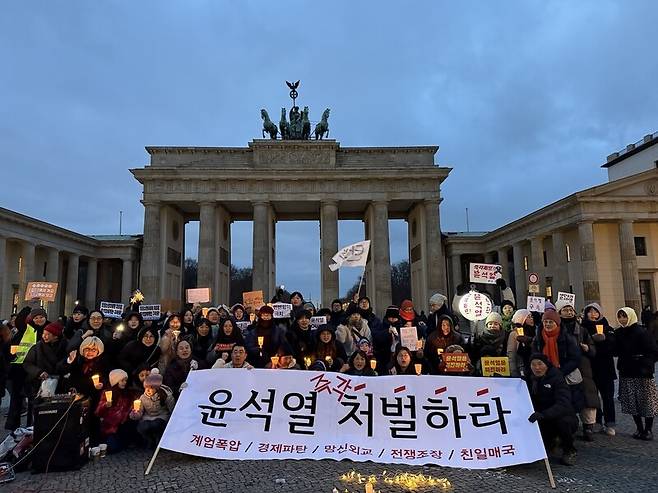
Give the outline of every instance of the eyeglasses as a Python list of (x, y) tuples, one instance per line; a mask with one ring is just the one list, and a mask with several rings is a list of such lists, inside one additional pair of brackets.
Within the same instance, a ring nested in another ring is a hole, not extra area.
[(101, 316), (94, 316), (90, 317), (90, 320), (103, 320), (103, 317)]

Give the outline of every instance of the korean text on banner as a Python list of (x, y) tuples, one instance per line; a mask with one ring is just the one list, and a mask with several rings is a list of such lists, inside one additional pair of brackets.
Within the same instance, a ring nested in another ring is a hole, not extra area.
[(351, 267), (358, 267), (360, 266), (365, 267), (369, 253), (370, 241), (366, 240), (348, 246), (343, 248), (334, 255), (331, 259), (336, 263), (328, 265), (330, 270), (334, 271), (344, 266)]
[(161, 305), (157, 304), (152, 305), (139, 305), (139, 312), (142, 316), (144, 320), (158, 320), (161, 315)]
[(448, 373), (462, 373), (468, 371), (469, 357), (467, 353), (444, 353), (442, 356), (445, 366), (445, 371)]
[(502, 266), (494, 264), (474, 263), (470, 263), (470, 282), (476, 283), (495, 284), (497, 279), (502, 278)]
[(323, 325), (327, 325), (327, 320), (326, 316), (316, 316), (311, 318), (310, 323), (311, 326), (317, 328)]
[(400, 327), (400, 342), (402, 347), (406, 347), (412, 351), (416, 351), (418, 343), (418, 339), (416, 327)]
[(186, 293), (187, 303), (206, 303), (211, 301), (211, 292), (210, 288), (194, 288), (192, 289), (187, 289)]
[(541, 313), (545, 312), (545, 298), (543, 297), (527, 296), (527, 303), (526, 307), (529, 311), (533, 311)]
[(509, 359), (508, 357), (481, 357), (482, 373), (484, 377), (499, 376), (510, 376)]
[(292, 304), (284, 303), (272, 303), (273, 314), (273, 318), (281, 319), (289, 318), (292, 310)]
[(255, 311), (264, 305), (263, 291), (259, 291), (245, 292), (242, 293), (243, 301), (245, 308), (251, 308)]
[(476, 291), (471, 291), (462, 297), (459, 303), (459, 308), (461, 313), (467, 320), (474, 321), (484, 320), (493, 311), (493, 304), (490, 298), (484, 294)]
[(556, 303), (560, 301), (566, 302), (566, 304), (574, 308), (575, 308), (575, 294), (562, 292), (558, 292)]
[(54, 302), (57, 293), (58, 283), (54, 282), (35, 281), (33, 282), (28, 282), (25, 293), (25, 300), (28, 301), (34, 299), (39, 299), (43, 301), (50, 302)]
[(311, 371), (283, 371), (228, 369), (191, 371), (160, 443), (160, 447), (177, 452), (218, 459), (261, 460), (266, 459), (331, 459), (419, 465), (429, 463), (445, 466), (476, 469), (497, 468), (540, 460), (546, 457), (538, 426), (527, 419), (533, 410), (525, 382), (520, 379), (497, 379), (442, 376), (392, 376), (381, 379)]
[(108, 318), (117, 319), (122, 318), (124, 308), (124, 304), (120, 303), (104, 302), (100, 302), (100, 310), (104, 316)]

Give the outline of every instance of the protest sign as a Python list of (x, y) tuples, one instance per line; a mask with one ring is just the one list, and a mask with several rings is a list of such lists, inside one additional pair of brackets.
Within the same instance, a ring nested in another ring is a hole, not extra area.
[(142, 316), (144, 320), (158, 320), (161, 315), (161, 305), (157, 304), (152, 305), (139, 305), (139, 312)]
[(412, 351), (416, 351), (418, 344), (418, 340), (416, 327), (400, 327), (400, 343), (402, 347), (405, 347)]
[(484, 377), (490, 377), (495, 375), (502, 376), (510, 376), (509, 361), (509, 357), (482, 357), (481, 360), (482, 369), (482, 373)]
[(262, 290), (258, 290), (260, 291), (244, 292), (242, 293), (243, 303), (246, 309), (250, 308), (256, 310), (260, 308), (264, 304), (263, 299), (264, 299)]
[(207, 458), (244, 460), (283, 459), (331, 459), (419, 465), (426, 464), (475, 469), (498, 468), (540, 460), (546, 457), (538, 426), (527, 419), (533, 410), (525, 382), (520, 379), (496, 379), (441, 376), (391, 376), (381, 379), (311, 371), (285, 371), (228, 369), (191, 371), (158, 447)]
[(25, 300), (39, 299), (43, 301), (50, 302), (54, 302), (57, 293), (58, 283), (54, 282), (36, 281), (28, 282), (25, 293)]
[(124, 309), (124, 304), (120, 303), (104, 302), (100, 302), (100, 310), (105, 317), (109, 318), (118, 319), (122, 318), (122, 316)]
[(533, 311), (541, 313), (545, 312), (545, 298), (543, 297), (527, 296), (527, 303), (526, 307), (529, 311)]
[(289, 318), (292, 310), (292, 304), (284, 303), (275, 303), (271, 305), (273, 312), (273, 318), (282, 319)]
[(242, 333), (244, 336), (244, 334), (251, 323), (252, 322), (246, 321), (239, 321), (241, 322), (236, 322), (236, 324)]
[(211, 301), (211, 292), (210, 288), (195, 288), (191, 289), (186, 289), (186, 298), (188, 303), (206, 303)]
[(470, 282), (476, 283), (495, 284), (497, 279), (502, 278), (502, 265), (479, 263), (470, 263)]
[(316, 328), (327, 324), (327, 320), (326, 316), (317, 316), (311, 318), (310, 323), (311, 326)]
[(574, 308), (575, 308), (575, 294), (562, 292), (558, 292), (556, 302), (562, 301), (566, 303), (568, 305)]
[(444, 353), (442, 357), (445, 364), (445, 371), (448, 373), (460, 373), (468, 371), (469, 357), (467, 353)]
[(370, 241), (366, 240), (367, 241), (361, 241), (343, 248), (336, 253), (331, 259), (336, 263), (328, 265), (330, 270), (334, 271), (344, 266), (351, 267), (358, 267), (360, 266), (365, 267), (369, 253)]
[(476, 291), (471, 291), (462, 297), (459, 303), (459, 308), (462, 315), (467, 319), (471, 321), (483, 320), (493, 311), (493, 305), (491, 299), (484, 294)]

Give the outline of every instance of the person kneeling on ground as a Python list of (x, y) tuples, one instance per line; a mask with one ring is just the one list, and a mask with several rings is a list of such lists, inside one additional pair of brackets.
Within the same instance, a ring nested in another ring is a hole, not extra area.
[(154, 368), (144, 381), (144, 392), (139, 399), (141, 403), (138, 410), (133, 409), (130, 413), (130, 419), (138, 421), (137, 430), (145, 441), (148, 448), (155, 448), (159, 441), (166, 427), (166, 424), (175, 406), (175, 401), (172, 391), (167, 386), (162, 385), (163, 377), (159, 373), (158, 369)]
[(576, 453), (573, 436), (578, 427), (578, 423), (575, 411), (571, 403), (571, 393), (560, 371), (556, 369), (544, 354), (534, 354), (531, 358), (530, 396), (535, 410), (527, 419), (531, 422), (538, 422), (543, 441), (547, 449), (554, 448), (557, 444), (555, 440), (559, 439), (563, 452), (561, 463), (565, 465), (575, 465)]

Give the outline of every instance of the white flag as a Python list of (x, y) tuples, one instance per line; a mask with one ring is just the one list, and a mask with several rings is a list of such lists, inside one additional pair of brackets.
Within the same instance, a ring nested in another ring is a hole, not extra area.
[(334, 271), (343, 266), (353, 267), (364, 266), (366, 265), (370, 245), (370, 241), (366, 240), (348, 246), (343, 248), (332, 257), (332, 259), (335, 263), (329, 265), (330, 270)]

